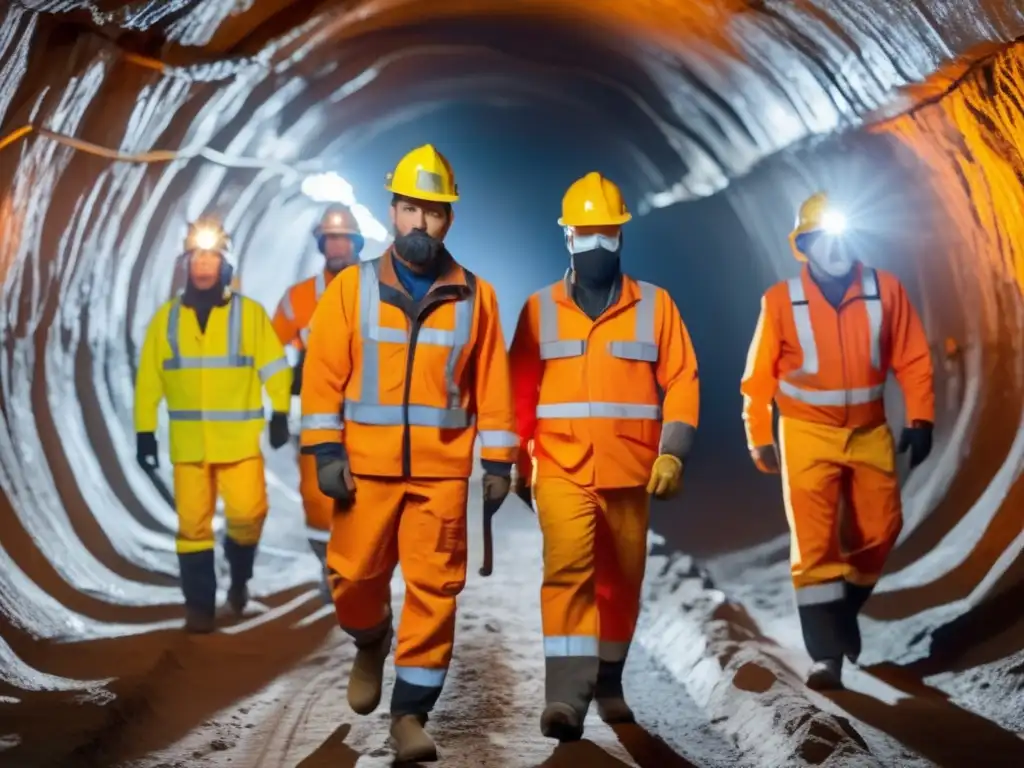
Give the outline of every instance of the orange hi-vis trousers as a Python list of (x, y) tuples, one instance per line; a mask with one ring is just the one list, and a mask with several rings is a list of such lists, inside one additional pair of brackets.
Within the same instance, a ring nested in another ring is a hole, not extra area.
[(305, 515), (307, 539), (311, 542), (323, 542), (322, 546), (328, 542), (335, 505), (335, 501), (321, 492), (318, 484), (316, 458), (314, 454), (300, 453), (299, 457), (300, 491)]
[(395, 567), (400, 564), (407, 591), (397, 633), (396, 678), (391, 707), (393, 714), (430, 712), (439, 697), (451, 659), (454, 641), (457, 596), (465, 586), (467, 563), (467, 533), (466, 519), (468, 479), (409, 479), (357, 476), (354, 504), (347, 509), (338, 509), (333, 519), (327, 557), (333, 599), (340, 626), (360, 645), (374, 643), (388, 633), (392, 621), (390, 583)]
[[(812, 658), (837, 658), (845, 654), (855, 658), (859, 650), (859, 634), (855, 630), (856, 615), (879, 578), (902, 527), (902, 511), (892, 434), (887, 424), (858, 428), (836, 427), (783, 417), (778, 424), (784, 501), (791, 534), (791, 570), (807, 648)], [(846, 520), (839, 520), (842, 500), (846, 500)]]
[(649, 497), (645, 487), (595, 491), (559, 477), (541, 477), (536, 480), (534, 492), (543, 539), (544, 576), (541, 595), (546, 672), (546, 702), (570, 704), (584, 717), (592, 699), (601, 663), (621, 664), (625, 660), (639, 616), (641, 593), (646, 564)]

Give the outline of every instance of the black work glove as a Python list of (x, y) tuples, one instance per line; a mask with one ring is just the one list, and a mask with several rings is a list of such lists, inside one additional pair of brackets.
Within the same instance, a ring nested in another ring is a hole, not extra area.
[(532, 490), (525, 478), (519, 476), (514, 483), (514, 493), (529, 509), (533, 510)]
[(511, 478), (508, 476), (484, 473), (483, 478), (483, 487), (484, 499), (489, 502), (498, 502), (499, 504), (504, 501), (508, 494), (511, 486)]
[(158, 469), (159, 465), (157, 450), (157, 443), (154, 432), (139, 432), (137, 435), (137, 463), (146, 471)]
[(270, 421), (269, 430), (269, 434), (270, 444), (273, 449), (279, 449), (289, 441), (290, 433), (288, 422), (288, 414), (281, 412), (274, 412)]
[(291, 393), (293, 396), (297, 396), (301, 395), (302, 378), (303, 374), (303, 369), (306, 352), (303, 350), (300, 354), (299, 358), (296, 364), (293, 368), (293, 377)]
[(930, 422), (920, 421), (915, 421), (912, 426), (906, 427), (902, 431), (897, 452), (902, 454), (910, 450), (910, 469), (915, 468), (925, 461), (932, 449), (932, 441), (933, 426)]
[(336, 500), (343, 509), (351, 505), (354, 498), (356, 488), (348, 462), (347, 457), (322, 457), (318, 455), (316, 459), (318, 486), (323, 494)]

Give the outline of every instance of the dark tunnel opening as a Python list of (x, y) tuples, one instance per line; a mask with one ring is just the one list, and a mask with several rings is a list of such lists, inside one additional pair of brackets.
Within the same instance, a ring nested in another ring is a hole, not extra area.
[[(240, 289), (272, 311), (284, 288), (320, 268), (309, 233), (325, 203), (303, 192), (303, 180), (330, 172), (344, 178), (373, 226), (366, 257), (389, 242), (384, 174), (410, 148), (430, 140), (451, 159), (462, 193), (449, 243), (458, 260), (497, 286), (506, 341), (528, 294), (562, 277), (569, 261), (556, 220), (567, 184), (596, 168), (620, 184), (635, 218), (624, 231), (626, 272), (670, 291), (692, 335), (701, 371), (701, 424), (680, 500), (653, 505), (654, 552), (686, 553), (785, 655), (801, 645), (788, 582), (789, 536), (779, 481), (753, 470), (745, 442), (738, 389), (764, 289), (797, 273), (786, 239), (799, 203), (816, 189), (827, 188), (855, 222), (853, 244), (866, 263), (898, 275), (924, 320), (935, 368), (937, 414), (934, 453), (920, 471), (900, 465), (905, 524), (882, 582), (866, 609), (865, 666), (913, 672), (964, 713), (934, 719), (951, 728), (982, 718), (1010, 734), (1024, 733), (1020, 599), (1024, 542), (1024, 219), (1024, 47), (1024, 16), (1015, 3), (908, 3), (902, 11), (864, 0), (846, 6), (744, 2), (640, 5), (563, 3), (259, 3), (237, 8), (219, 0), (121, 4), (17, 0), (0, 17), (0, 262), (4, 274), (0, 462), (0, 732), (14, 759), (104, 764), (183, 743), (218, 711), (275, 683), (321, 643), (332, 623), (309, 598), (315, 567), (304, 543), (294, 450), (266, 454), (271, 508), (253, 590), (269, 614), (229, 630), (217, 647), (183, 647), (174, 633), (180, 611), (169, 461), (150, 478), (135, 465), (132, 391), (139, 346), (153, 310), (181, 286), (179, 251), (186, 222), (206, 213), (222, 218), (240, 246)], [(127, 719), (160, 720), (188, 684), (204, 688), (206, 665), (245, 668), (231, 649), (249, 642), (271, 648), (259, 675), (228, 686), (160, 731), (121, 729)], [(869, 740), (873, 752), (915, 765), (953, 765), (867, 708), (849, 704), (845, 714), (885, 735)], [(33, 721), (40, 710), (77, 719), (63, 744), (46, 743)], [(902, 394), (891, 381), (885, 397), (892, 428), (903, 424)]]

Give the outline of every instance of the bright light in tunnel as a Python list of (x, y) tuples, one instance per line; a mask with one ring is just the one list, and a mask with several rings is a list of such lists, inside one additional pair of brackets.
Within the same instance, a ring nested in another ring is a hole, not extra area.
[(841, 235), (847, 230), (847, 221), (846, 217), (842, 212), (834, 210), (829, 210), (824, 213), (822, 221), (822, 226), (825, 232), (831, 235)]
[(219, 233), (211, 227), (197, 229), (194, 235), (193, 241), (196, 247), (201, 250), (212, 250), (216, 248), (219, 243)]
[(302, 182), (301, 189), (304, 194), (315, 202), (322, 203), (337, 202), (351, 207), (355, 202), (354, 191), (350, 183), (334, 172), (309, 175)]
[(337, 173), (332, 171), (308, 176), (302, 182), (301, 189), (304, 195), (318, 203), (340, 203), (350, 207), (362, 233), (368, 239), (384, 242), (389, 239), (389, 230), (380, 222), (373, 215), (366, 207), (356, 202), (353, 186)]

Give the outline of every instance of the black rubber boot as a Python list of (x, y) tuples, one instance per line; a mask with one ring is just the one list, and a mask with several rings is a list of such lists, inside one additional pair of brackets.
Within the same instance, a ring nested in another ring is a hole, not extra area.
[(604, 722), (610, 724), (626, 724), (635, 722), (634, 713), (625, 701), (622, 681), (625, 661), (615, 662), (610, 662), (602, 660), (599, 664), (598, 674), (594, 697), (598, 710), (599, 715)]
[(224, 540), (224, 547), (225, 555), (228, 560), (231, 582), (227, 595), (228, 604), (236, 614), (241, 615), (246, 607), (249, 598), (247, 585), (253, 574), (253, 567), (257, 549), (257, 545), (241, 545), (228, 536)]
[(862, 649), (862, 642), (858, 618), (859, 614), (863, 608), (873, 591), (875, 585), (863, 586), (846, 583), (846, 614), (844, 618), (846, 623), (845, 635), (846, 639), (846, 648), (844, 654), (852, 663), (856, 663)]
[(187, 632), (199, 634), (208, 633), (214, 631), (216, 604), (216, 585), (215, 558), (213, 549), (203, 551), (178, 554), (182, 592), (184, 596), (186, 619), (185, 628)]
[(806, 685), (813, 690), (839, 690), (843, 688), (841, 674), (843, 661), (841, 657), (817, 660), (812, 666), (808, 674)]

